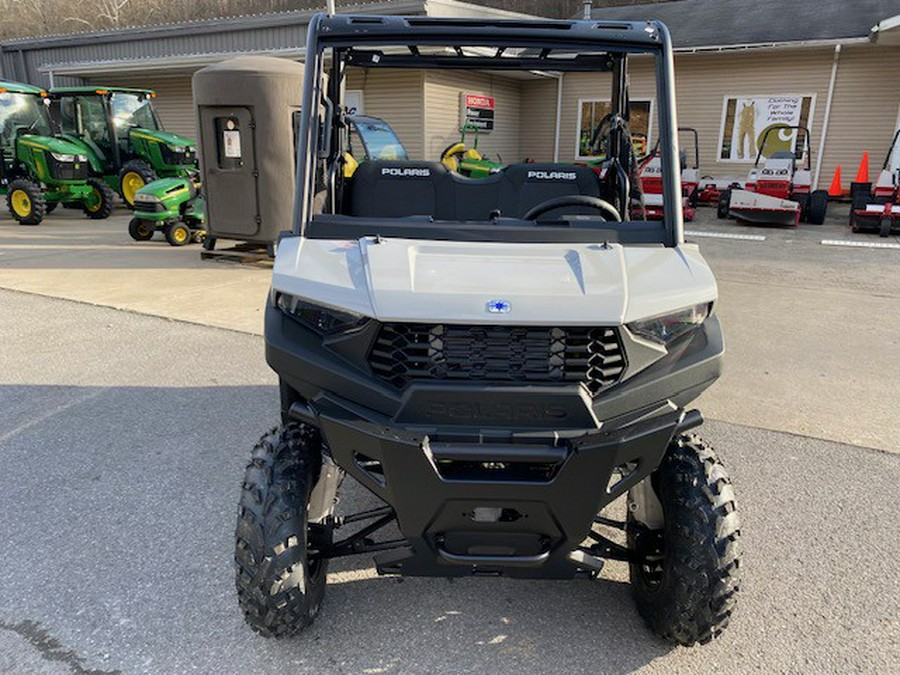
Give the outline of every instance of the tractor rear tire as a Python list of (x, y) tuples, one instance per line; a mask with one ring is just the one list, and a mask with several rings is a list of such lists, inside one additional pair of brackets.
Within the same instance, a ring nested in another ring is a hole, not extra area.
[(19, 178), (10, 182), (7, 189), (7, 204), (12, 217), (22, 225), (37, 225), (41, 223), (46, 213), (46, 201), (39, 185), (31, 180)]
[(730, 190), (724, 190), (719, 197), (717, 205), (717, 217), (720, 219), (726, 219), (729, 217), (731, 192)]
[(123, 200), (129, 208), (134, 208), (134, 196), (137, 191), (145, 185), (158, 179), (158, 175), (149, 163), (143, 160), (130, 160), (124, 164), (118, 175), (119, 187), (119, 192)]
[(829, 197), (827, 191), (823, 190), (816, 190), (810, 194), (808, 203), (807, 216), (807, 223), (815, 225), (821, 225), (825, 222)]
[(886, 238), (890, 236), (892, 227), (892, 218), (886, 216), (881, 219), (879, 233), (881, 238)]
[(636, 552), (637, 560), (629, 564), (633, 596), (639, 613), (651, 629), (665, 640), (682, 645), (704, 644), (720, 634), (728, 624), (736, 603), (740, 573), (739, 548), (740, 526), (732, 484), (714, 450), (696, 435), (681, 435), (672, 440), (660, 465), (650, 476), (651, 485), (662, 507), (664, 522), (662, 529), (649, 529), (635, 519), (629, 510), (626, 528), (630, 548)]
[(254, 631), (265, 637), (285, 638), (295, 635), (312, 623), (318, 613), (325, 593), (328, 559), (310, 560), (309, 546), (319, 548), (330, 545), (331, 539), (328, 529), (308, 523), (308, 504), (312, 490), (321, 470), (321, 437), (316, 429), (307, 425), (289, 423), (270, 432), (256, 444), (244, 474), (235, 539), (236, 586), (239, 604), (246, 621)]
[(154, 224), (137, 218), (132, 218), (128, 226), (129, 235), (136, 241), (147, 241), (152, 239), (156, 229)]
[(182, 222), (174, 222), (166, 226), (165, 231), (165, 237), (167, 242), (172, 246), (180, 247), (189, 244), (192, 238), (192, 233), (189, 227)]
[(111, 215), (113, 210), (115, 197), (114, 193), (102, 179), (96, 178), (89, 178), (87, 181), (88, 185), (92, 187), (99, 201), (93, 205), (83, 204), (84, 213), (90, 218), (96, 220), (106, 219)]

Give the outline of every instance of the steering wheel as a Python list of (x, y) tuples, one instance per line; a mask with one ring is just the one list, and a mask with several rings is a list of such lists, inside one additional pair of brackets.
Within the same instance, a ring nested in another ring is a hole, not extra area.
[(531, 208), (522, 218), (526, 220), (536, 220), (542, 215), (550, 211), (565, 207), (588, 207), (612, 217), (608, 219), (600, 217), (603, 221), (611, 220), (617, 222), (622, 222), (622, 217), (613, 205), (606, 201), (597, 197), (582, 195), (570, 195), (550, 199), (540, 203)]

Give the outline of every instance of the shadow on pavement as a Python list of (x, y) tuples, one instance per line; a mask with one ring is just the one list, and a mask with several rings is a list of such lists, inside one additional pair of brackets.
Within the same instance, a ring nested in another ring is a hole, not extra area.
[[(627, 585), (616, 581), (535, 582), (498, 579), (426, 579), (375, 577), (369, 557), (335, 561), (322, 614), (310, 630), (289, 641), (271, 641), (255, 636), (240, 618), (233, 586), (232, 537), (243, 466), (256, 439), (276, 421), (277, 395), (275, 387), (81, 387), (0, 385), (0, 443), (5, 468), (0, 483), (0, 508), (7, 516), (5, 544), (0, 555), (0, 620), (10, 626), (33, 621), (92, 666), (134, 672), (182, 672), (196, 665), (205, 672), (276, 671), (291, 665), (317, 672), (555, 672), (586, 669), (628, 673), (669, 652), (669, 647), (652, 637), (635, 613)], [(375, 498), (348, 480), (338, 509), (347, 512), (375, 505)], [(97, 662), (99, 653), (112, 655)]]

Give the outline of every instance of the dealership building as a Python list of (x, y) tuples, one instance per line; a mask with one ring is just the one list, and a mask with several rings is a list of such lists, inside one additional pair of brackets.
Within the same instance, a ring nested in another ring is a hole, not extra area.
[[(755, 156), (755, 142), (771, 124), (798, 124), (809, 127), (813, 177), (826, 188), (838, 164), (843, 166), (845, 190), (865, 150), (880, 164), (900, 120), (900, 7), (897, 0), (754, 0), (679, 0), (672, 2), (592, 10), (592, 19), (603, 21), (662, 19), (670, 28), (674, 40), (679, 125), (698, 130), (701, 172), (721, 178), (744, 177)], [(568, 162), (589, 157), (589, 133), (608, 109), (609, 74), (416, 71), (375, 70), (348, 74), (348, 98), (359, 111), (388, 120), (414, 158), (437, 159), (442, 149), (459, 138), (466, 101), (489, 107), (492, 127), (479, 135), (479, 149), (492, 158)], [(155, 89), (161, 119), (168, 130), (196, 137), (190, 78), (198, 69), (239, 54), (265, 54), (303, 61), (306, 26), (313, 12), (299, 11), (127, 29), (10, 40), (0, 43), (0, 70), (3, 78), (45, 86), (87, 83), (100, 86), (135, 86)], [(343, 10), (358, 13), (503, 19), (524, 16), (451, 0), (400, 0), (362, 4)], [(632, 131), (652, 147), (655, 135), (656, 91), (650, 59), (637, 57), (631, 63)], [(773, 142), (796, 144), (796, 136), (777, 139)], [(682, 142), (693, 153), (690, 136)]]

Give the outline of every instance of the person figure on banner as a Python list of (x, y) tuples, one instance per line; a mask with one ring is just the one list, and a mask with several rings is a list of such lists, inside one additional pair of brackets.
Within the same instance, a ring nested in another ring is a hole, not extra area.
[(739, 115), (737, 151), (738, 159), (744, 159), (745, 155), (744, 151), (745, 143), (745, 138), (747, 145), (747, 157), (755, 156), (755, 102), (751, 100), (749, 104), (743, 102)]

